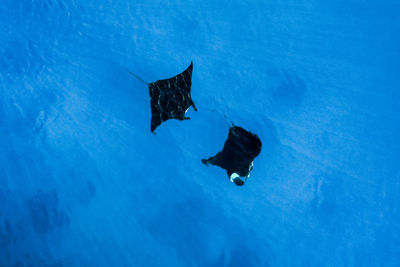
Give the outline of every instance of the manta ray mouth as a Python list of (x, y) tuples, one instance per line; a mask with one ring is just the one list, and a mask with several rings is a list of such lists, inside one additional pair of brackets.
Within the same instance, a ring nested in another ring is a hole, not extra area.
[(235, 183), (238, 186), (244, 185), (244, 182), (239, 178), (240, 176), (236, 173), (232, 173), (230, 177), (230, 181)]

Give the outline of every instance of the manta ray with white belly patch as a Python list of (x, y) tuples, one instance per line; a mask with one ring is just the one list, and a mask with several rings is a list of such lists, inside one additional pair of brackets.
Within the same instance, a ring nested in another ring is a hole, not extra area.
[(262, 143), (258, 136), (240, 127), (232, 125), (229, 130), (228, 138), (225, 142), (223, 149), (214, 156), (207, 159), (202, 159), (202, 162), (209, 167), (210, 164), (218, 166), (226, 170), (230, 180), (239, 186), (244, 184), (244, 181), (239, 178), (241, 177), (248, 178), (253, 167), (253, 159), (258, 156), (261, 151)]

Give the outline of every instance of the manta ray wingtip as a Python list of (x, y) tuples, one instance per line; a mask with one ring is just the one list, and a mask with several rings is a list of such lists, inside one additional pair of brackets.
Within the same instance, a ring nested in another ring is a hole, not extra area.
[(209, 164), (208, 160), (204, 159), (201, 159), (201, 162), (207, 166), (209, 166)]

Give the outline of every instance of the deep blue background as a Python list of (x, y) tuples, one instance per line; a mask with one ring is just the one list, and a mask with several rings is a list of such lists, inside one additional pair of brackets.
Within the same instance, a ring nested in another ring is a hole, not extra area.
[[(298, 0), (144, 1), (122, 0), (2, 0), (0, 6), (0, 266), (400, 266), (400, 106), (400, 1), (330, 0), (326, 1)], [(157, 135), (150, 134), (150, 113), (148, 88), (125, 71), (124, 66), (149, 81), (170, 77), (184, 70), (191, 59), (194, 63), (192, 94), (199, 111), (188, 111), (191, 121), (168, 121), (158, 128)], [(238, 125), (258, 134), (264, 143), (262, 153), (256, 159), (251, 177), (243, 188), (231, 184), (222, 169), (202, 166), (200, 159), (214, 154), (222, 148), (229, 126), (224, 114)]]

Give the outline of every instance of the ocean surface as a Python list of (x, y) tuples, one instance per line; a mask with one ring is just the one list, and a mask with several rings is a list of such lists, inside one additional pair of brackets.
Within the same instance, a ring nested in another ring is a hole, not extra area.
[[(282, 0), (229, 0), (211, 1), (189, 0), (2, 0), (0, 6), (0, 266), (308, 266), (400, 266), (400, 0), (395, 0)], [(127, 68), (148, 82), (171, 77), (183, 71), (193, 61), (192, 97), (199, 111), (189, 109), (187, 121), (170, 120), (162, 124), (153, 135), (150, 131), (150, 100), (147, 86), (128, 73)], [(214, 166), (207, 167), (199, 161), (220, 151), (228, 134), (230, 121), (258, 135), (263, 143), (261, 154), (255, 159), (253, 172), (244, 186), (238, 187), (230, 182), (224, 170)]]

